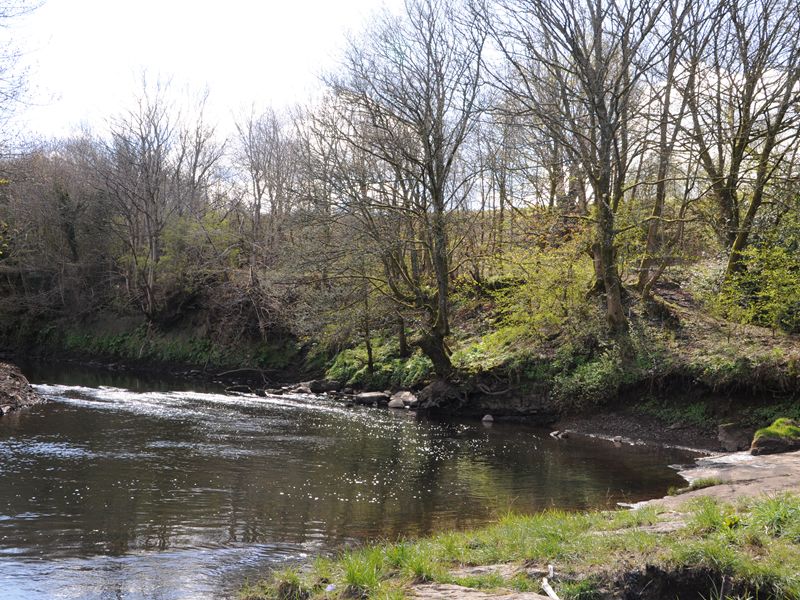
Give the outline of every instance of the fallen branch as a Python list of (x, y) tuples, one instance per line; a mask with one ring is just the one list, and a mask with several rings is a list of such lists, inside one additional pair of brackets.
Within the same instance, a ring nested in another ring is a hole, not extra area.
[(542, 579), (542, 588), (550, 599), (554, 600), (560, 600), (559, 596), (555, 592), (548, 582), (548, 580), (546, 577)]

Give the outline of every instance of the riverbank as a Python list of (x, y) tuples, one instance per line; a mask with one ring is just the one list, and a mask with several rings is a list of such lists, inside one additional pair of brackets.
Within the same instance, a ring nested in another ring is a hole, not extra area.
[[(454, 337), (451, 344), (455, 369), (450, 386), (440, 386), (420, 408), (453, 417), (481, 418), (488, 413), (496, 419), (524, 419), (565, 429), (717, 450), (723, 446), (698, 442), (717, 439), (719, 425), (735, 425), (751, 432), (781, 416), (800, 418), (800, 338), (760, 327), (734, 324), (711, 314), (685, 290), (661, 289), (651, 300), (630, 306), (631, 331), (624, 341), (606, 334), (595, 313), (586, 313), (572, 331), (543, 339), (519, 329), (508, 330), (498, 319), (497, 308), (484, 295), (465, 295), (459, 300), (458, 325), (465, 333)], [(335, 381), (340, 389), (350, 388), (356, 391), (421, 391), (434, 380), (428, 359), (413, 348), (405, 355), (389, 336), (372, 339), (370, 353), (354, 339), (333, 350), (314, 338), (301, 340), (285, 335), (263, 340), (214, 334), (191, 319), (167, 329), (147, 325), (139, 318), (102, 314), (78, 325), (67, 320), (46, 324), (8, 327), (4, 339), (9, 352), (112, 366), (116, 369), (162, 372), (199, 379), (219, 380), (222, 373), (226, 384), (248, 384), (255, 392), (313, 378)]]
[(530, 516), (508, 515), (492, 526), (468, 532), (449, 532), (418, 541), (376, 545), (345, 553), (333, 559), (318, 558), (313, 564), (276, 573), (271, 581), (245, 587), (241, 596), (250, 600), (270, 598), (424, 598), (435, 599), (546, 598), (543, 577), (560, 598), (574, 600), (624, 598), (800, 598), (800, 453), (755, 457), (742, 452), (699, 459), (695, 467), (682, 473), (698, 489), (637, 505), (633, 510), (570, 513), (553, 510)]

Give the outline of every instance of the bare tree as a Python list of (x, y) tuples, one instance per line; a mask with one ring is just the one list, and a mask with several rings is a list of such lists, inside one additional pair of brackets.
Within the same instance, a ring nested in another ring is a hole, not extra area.
[(686, 111), (686, 100), (676, 102), (675, 88), (682, 57), (687, 16), (694, 4), (680, 0), (669, 0), (665, 8), (669, 17), (656, 31), (663, 41), (666, 59), (663, 63), (655, 64), (651, 73), (646, 74), (645, 80), (649, 95), (645, 117), (657, 123), (653, 137), (657, 136), (655, 151), (657, 166), (655, 177), (655, 196), (647, 227), (646, 242), (639, 268), (637, 287), (644, 297), (648, 296), (663, 270), (663, 266), (657, 267), (657, 259), (664, 246), (664, 232), (663, 221), (669, 186), (668, 179), (676, 145)]
[[(27, 70), (21, 65), (22, 50), (11, 38), (6, 41), (3, 37), (0, 41), (0, 124), (3, 128), (3, 136), (0, 141), (4, 146), (10, 143), (9, 123), (23, 99), (27, 90), (28, 76)], [(0, 31), (6, 30), (21, 17), (36, 9), (40, 3), (27, 0), (1, 0), (0, 5)]]
[(700, 162), (717, 205), (716, 228), (721, 239), (729, 248), (728, 276), (741, 268), (741, 253), (747, 246), (757, 213), (769, 192), (769, 185), (800, 139), (800, 12), (792, 0), (727, 0), (713, 5), (698, 4), (692, 9), (689, 33), (686, 39), (685, 62), (689, 71), (685, 84), (678, 87), (688, 106), (690, 116), (685, 125), (686, 134), (696, 146)]
[(163, 251), (165, 229), (174, 217), (200, 214), (209, 201), (213, 169), (222, 155), (221, 147), (214, 142), (213, 129), (205, 125), (201, 109), (192, 126), (183, 125), (180, 115), (167, 100), (167, 88), (160, 83), (150, 90), (145, 82), (142, 95), (137, 99), (135, 108), (113, 121), (109, 138), (96, 158), (96, 170), (116, 216), (118, 238), (125, 245), (127, 253), (124, 269), (127, 288), (131, 296), (148, 318), (153, 319), (161, 307), (157, 296), (158, 270)]
[[(395, 216), (414, 210), (419, 217), (413, 240), (414, 252), (396, 255), (384, 267), (397, 276), (390, 278), (392, 295), (400, 304), (411, 304), (426, 314), (419, 345), (431, 359), (439, 376), (447, 376), (452, 369), (446, 340), (450, 333), (450, 284), (453, 248), (449, 233), (448, 214), (464, 200), (464, 182), (456, 168), (460, 151), (476, 122), (481, 79), (480, 60), (484, 40), (474, 31), (458, 22), (453, 4), (441, 0), (407, 0), (404, 15), (397, 17), (385, 13), (361, 39), (352, 41), (345, 60), (345, 75), (331, 79), (330, 85), (338, 99), (332, 134), (350, 146), (357, 165), (378, 162), (384, 164), (378, 182), (362, 177), (361, 191), (356, 197), (373, 204), (373, 209)], [(421, 275), (420, 265), (429, 264), (433, 286), (407, 275), (415, 270)], [(392, 284), (396, 281), (405, 282), (406, 290)], [(417, 252), (424, 255), (415, 266)], [(386, 202), (383, 195), (388, 193), (393, 201)]]
[(504, 57), (512, 67), (515, 77), (509, 79), (495, 78), (495, 83), (527, 109), (563, 147), (569, 149), (590, 183), (594, 204), (595, 240), (592, 251), (598, 280), (605, 292), (607, 321), (613, 331), (624, 331), (627, 326), (622, 301), (622, 284), (617, 263), (615, 214), (627, 191), (631, 152), (631, 127), (638, 109), (638, 85), (642, 77), (660, 57), (660, 45), (654, 42), (652, 34), (664, 6), (664, 0), (499, 0), (494, 8), (484, 7), (481, 12), (486, 26)]
[(247, 191), (245, 196), (250, 204), (252, 217), (248, 241), (250, 248), (250, 277), (253, 284), (257, 284), (257, 270), (268, 260), (268, 251), (281, 241), (282, 229), (292, 208), (296, 174), (296, 142), (293, 135), (293, 124), (271, 109), (258, 116), (251, 114), (237, 124), (238, 139), (234, 159), (240, 170), (245, 174)]

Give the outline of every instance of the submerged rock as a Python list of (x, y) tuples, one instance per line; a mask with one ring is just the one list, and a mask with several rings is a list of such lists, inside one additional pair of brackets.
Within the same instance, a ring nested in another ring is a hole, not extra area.
[(39, 394), (35, 392), (29, 382), (16, 366), (8, 363), (0, 362), (0, 414), (5, 415), (18, 409), (46, 402)]
[(369, 405), (374, 404), (383, 405), (388, 403), (390, 397), (384, 392), (365, 392), (357, 394), (354, 398), (354, 400), (357, 404), (364, 405)]
[(313, 394), (313, 393), (307, 384), (301, 384), (289, 390), (290, 393), (299, 394), (305, 394), (309, 395)]

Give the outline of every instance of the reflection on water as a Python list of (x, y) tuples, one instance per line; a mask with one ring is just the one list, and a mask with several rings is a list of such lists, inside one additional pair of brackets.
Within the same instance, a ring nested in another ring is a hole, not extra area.
[(0, 420), (0, 588), (5, 598), (212, 598), (231, 593), (244, 579), (276, 564), (365, 539), (415, 536), (446, 528), (478, 525), (509, 509), (532, 511), (551, 506), (580, 509), (658, 495), (680, 480), (666, 465), (689, 460), (686, 453), (573, 439), (552, 441), (546, 432), (517, 425), (418, 421), (406, 412), (343, 407), (335, 402), (301, 397), (239, 397), (204, 391), (159, 391), (137, 382), (133, 392), (116, 382), (96, 380), (87, 385), (68, 379), (69, 385), (39, 384), (38, 390), (56, 402)]

